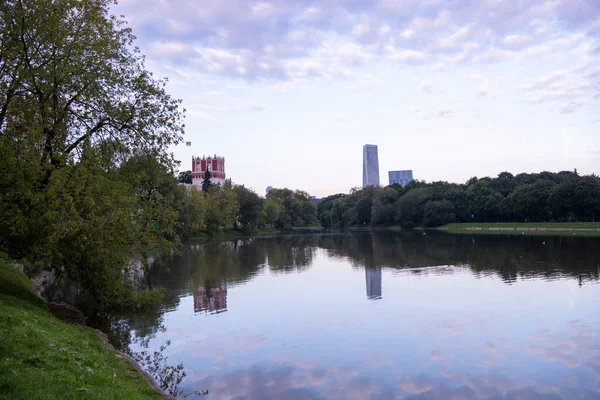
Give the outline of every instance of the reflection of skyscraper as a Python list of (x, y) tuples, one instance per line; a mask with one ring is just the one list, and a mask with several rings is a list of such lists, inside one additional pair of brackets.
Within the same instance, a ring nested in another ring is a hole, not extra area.
[(379, 174), (378, 155), (378, 149), (376, 145), (367, 144), (363, 146), (363, 187), (372, 186), (379, 186), (380, 184)]
[(366, 288), (367, 298), (373, 300), (382, 299), (382, 276), (380, 268), (373, 269), (365, 268), (365, 274)]
[(221, 281), (218, 287), (201, 286), (194, 291), (194, 312), (209, 312), (212, 314), (224, 312), (227, 310), (227, 285), (225, 281)]

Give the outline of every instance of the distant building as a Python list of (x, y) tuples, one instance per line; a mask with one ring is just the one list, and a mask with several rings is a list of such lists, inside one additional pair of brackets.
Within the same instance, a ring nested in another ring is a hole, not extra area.
[(382, 299), (382, 279), (381, 268), (371, 269), (365, 267), (366, 294), (368, 299), (373, 300)]
[(224, 165), (225, 161), (224, 157), (215, 156), (211, 157), (192, 157), (192, 181), (193, 185), (200, 187), (204, 178), (204, 175), (207, 170), (211, 173), (211, 183), (216, 184), (223, 184), (226, 179), (225, 169)]
[(388, 171), (389, 181), (389, 185), (395, 184), (399, 184), (403, 187), (405, 186), (413, 180), (413, 170), (400, 170), (396, 171)]
[(379, 174), (378, 155), (378, 150), (377, 145), (372, 145), (368, 144), (363, 146), (363, 188), (369, 186), (379, 186), (380, 184)]

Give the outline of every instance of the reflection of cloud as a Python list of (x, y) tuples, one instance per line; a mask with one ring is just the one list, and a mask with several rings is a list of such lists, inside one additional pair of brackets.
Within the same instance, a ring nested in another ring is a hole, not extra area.
[(236, 336), (231, 339), (232, 344), (235, 344), (239, 351), (246, 352), (252, 352), (257, 350), (269, 341), (269, 338), (264, 336), (254, 336), (246, 335), (244, 336)]
[(547, 361), (560, 363), (569, 368), (577, 368), (583, 365), (592, 371), (596, 373), (600, 372), (600, 343), (598, 333), (592, 330), (588, 326), (577, 321), (573, 321), (570, 327), (572, 334), (569, 338), (553, 336), (544, 332), (540, 332), (532, 337), (533, 344), (530, 349), (531, 353)]
[(433, 349), (430, 354), (430, 359), (434, 361), (440, 361), (443, 359), (441, 355), (441, 351), (438, 349)]
[(443, 330), (446, 334), (451, 335), (455, 335), (461, 332), (462, 330), (462, 326), (460, 326), (456, 320), (446, 320), (437, 324), (438, 329), (439, 329)]
[[(432, 399), (477, 399), (481, 398), (498, 399), (561, 399), (561, 388), (567, 388), (570, 398), (587, 398), (598, 382), (591, 381), (592, 387), (585, 388), (581, 387), (583, 381), (575, 375), (567, 376), (551, 385), (520, 378), (513, 378), (497, 373), (477, 373), (469, 374), (451, 369), (440, 376), (400, 376), (395, 386), (385, 386), (376, 378), (379, 374), (372, 375), (354, 367), (330, 365), (317, 367), (311, 362), (289, 358), (288, 361), (270, 362), (266, 364), (255, 364), (246, 369), (240, 369), (222, 374), (211, 372), (210, 376), (194, 380), (186, 379), (184, 392), (200, 389), (208, 389), (214, 398), (231, 399), (235, 398), (258, 399), (282, 398), (289, 399), (327, 398), (332, 399)], [(600, 364), (592, 367), (597, 372)]]
[(495, 353), (496, 353), (497, 349), (495, 344), (491, 342), (486, 342), (485, 345), (485, 349), (490, 352)]
[(418, 377), (418, 378), (399, 384), (403, 391), (414, 394), (417, 394), (433, 390), (434, 385), (433, 382), (427, 378), (423, 377)]

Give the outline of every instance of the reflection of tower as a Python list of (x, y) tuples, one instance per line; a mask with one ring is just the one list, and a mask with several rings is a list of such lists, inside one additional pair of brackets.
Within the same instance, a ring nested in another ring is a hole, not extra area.
[(382, 299), (382, 276), (380, 268), (373, 269), (365, 268), (365, 274), (366, 288), (367, 298), (373, 300)]
[(225, 281), (221, 281), (218, 287), (201, 286), (194, 291), (194, 312), (210, 312), (211, 314), (225, 312), (227, 309), (227, 285)]

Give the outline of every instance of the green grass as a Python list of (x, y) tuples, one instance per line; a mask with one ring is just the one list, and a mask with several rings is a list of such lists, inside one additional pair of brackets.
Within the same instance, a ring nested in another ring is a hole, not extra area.
[(455, 229), (478, 228), (561, 228), (568, 229), (577, 228), (600, 229), (600, 222), (574, 222), (570, 223), (528, 222), (520, 223), (457, 223), (444, 225), (441, 229)]
[(10, 267), (5, 253), (0, 253), (0, 399), (156, 399), (161, 397), (127, 360), (117, 357), (117, 353), (106, 346), (91, 328), (66, 324), (55, 317), (45, 309), (44, 303), (33, 294), (31, 281), (24, 275)]
[[(530, 222), (526, 223), (464, 223), (448, 224), (438, 228), (450, 233), (467, 234), (481, 234), (512, 235), (519, 234), (521, 235), (550, 236), (600, 236), (600, 222), (594, 222), (555, 223), (545, 223)], [(522, 230), (525, 228), (533, 229), (531, 228), (541, 229), (545, 228), (562, 229), (549, 231), (539, 230)], [(513, 230), (497, 230), (493, 228), (516, 228)], [(571, 229), (593, 229), (588, 231), (574, 231)], [(468, 228), (482, 228), (482, 230), (473, 230)]]
[(600, 231), (526, 231), (519, 230), (513, 231), (483, 230), (477, 231), (462, 229), (445, 229), (442, 231), (452, 234), (479, 235), (511, 235), (540, 236), (574, 236), (579, 237), (583, 236), (600, 237)]

